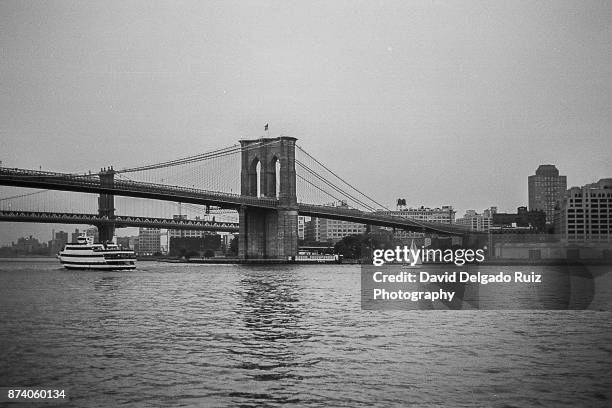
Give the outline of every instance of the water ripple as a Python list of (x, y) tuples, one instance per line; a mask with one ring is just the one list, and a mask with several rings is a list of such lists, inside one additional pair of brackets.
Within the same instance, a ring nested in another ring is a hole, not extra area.
[(307, 407), (406, 406), (484, 406), (507, 407), (538, 406), (607, 406), (611, 400), (612, 347), (611, 312), (584, 311), (360, 311), (359, 267), (343, 266), (263, 267), (142, 263), (135, 272), (75, 272), (60, 270), (54, 262), (0, 263), (0, 383), (9, 386), (64, 386), (70, 391), (72, 406), (181, 406), (258, 407), (303, 406)]

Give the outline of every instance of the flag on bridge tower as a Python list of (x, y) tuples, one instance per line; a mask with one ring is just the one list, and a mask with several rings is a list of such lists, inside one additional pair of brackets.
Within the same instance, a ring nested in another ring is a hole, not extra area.
[(269, 126), (267, 122), (264, 128), (265, 131), (268, 131), (268, 128)]

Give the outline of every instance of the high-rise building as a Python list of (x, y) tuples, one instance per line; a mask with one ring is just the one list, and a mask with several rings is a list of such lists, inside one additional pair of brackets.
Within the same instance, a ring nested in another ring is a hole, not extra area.
[(138, 245), (138, 255), (152, 255), (156, 253), (161, 252), (161, 232), (159, 228), (139, 228)]
[(67, 233), (63, 231), (58, 231), (57, 233), (53, 231), (53, 234), (51, 248), (51, 254), (55, 254), (62, 250), (65, 244), (68, 243), (68, 233)]
[(597, 183), (588, 184), (582, 187), (573, 187), (566, 191), (555, 218), (555, 231), (561, 234), (562, 239), (569, 242), (612, 242), (612, 178), (600, 179)]
[(563, 198), (567, 187), (567, 181), (566, 176), (560, 176), (559, 171), (554, 165), (548, 164), (538, 166), (535, 175), (528, 176), (528, 205), (530, 211), (539, 210), (543, 210), (546, 214), (546, 223), (553, 223), (554, 218), (555, 208)]

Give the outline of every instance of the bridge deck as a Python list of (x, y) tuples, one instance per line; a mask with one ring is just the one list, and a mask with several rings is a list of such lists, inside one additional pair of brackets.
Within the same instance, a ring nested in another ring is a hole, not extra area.
[[(241, 206), (266, 209), (275, 209), (279, 207), (278, 199), (273, 198), (244, 196), (242, 195), (191, 188), (124, 180), (114, 180), (112, 186), (102, 185), (98, 175), (80, 175), (11, 168), (0, 168), (0, 185), (58, 190), (137, 197), (168, 201), (209, 205), (238, 210)], [(348, 221), (359, 223), (383, 226), (422, 232), (430, 232), (448, 235), (463, 235), (477, 233), (460, 226), (418, 221), (409, 219), (345, 208), (299, 203), (296, 209), (300, 215)], [(118, 222), (116, 219), (108, 222)]]
[(50, 223), (99, 225), (108, 224), (113, 224), (119, 227), (144, 227), (155, 228), (201, 230), (225, 232), (238, 232), (239, 228), (238, 223), (226, 222), (216, 222), (205, 220), (181, 220), (150, 217), (122, 216), (116, 216), (112, 218), (102, 217), (96, 214), (82, 214), (72, 213), (50, 212), (10, 211), (0, 211), (0, 221), (15, 222), (27, 222)]
[(0, 185), (91, 193), (104, 194), (154, 199), (167, 201), (182, 202), (206, 205), (213, 205), (223, 208), (238, 209), (243, 205), (261, 208), (276, 208), (278, 204), (277, 199), (271, 198), (242, 196), (242, 195), (191, 188), (125, 180), (114, 180), (112, 186), (106, 186), (101, 183), (98, 175), (79, 175), (64, 173), (46, 172), (23, 169), (5, 168), (0, 168)]

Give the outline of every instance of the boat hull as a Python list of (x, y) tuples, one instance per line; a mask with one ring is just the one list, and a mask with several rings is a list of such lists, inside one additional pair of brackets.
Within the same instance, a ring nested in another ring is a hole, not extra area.
[(98, 264), (70, 264), (61, 262), (65, 268), (71, 270), (134, 270), (137, 266), (134, 264), (120, 265)]

